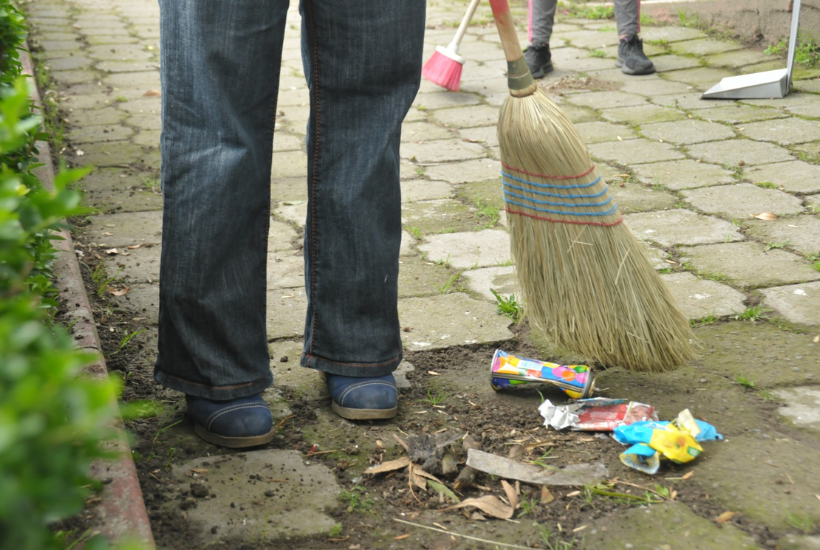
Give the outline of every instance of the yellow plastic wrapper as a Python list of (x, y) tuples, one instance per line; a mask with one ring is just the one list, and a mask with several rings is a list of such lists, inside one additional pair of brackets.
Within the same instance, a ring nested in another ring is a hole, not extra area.
[(685, 463), (694, 459), (704, 451), (699, 441), (723, 439), (710, 424), (694, 419), (688, 409), (681, 412), (675, 420), (670, 422), (645, 421), (617, 427), (613, 434), (616, 440), (625, 444), (633, 445), (619, 456), (621, 461), (628, 466), (650, 474), (657, 473), (661, 459), (667, 459), (677, 463)]

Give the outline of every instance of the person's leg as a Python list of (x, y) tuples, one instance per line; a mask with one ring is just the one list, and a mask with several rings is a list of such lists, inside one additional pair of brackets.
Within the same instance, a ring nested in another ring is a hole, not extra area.
[(525, 53), (524, 57), (534, 78), (541, 78), (553, 70), (549, 45), (552, 32), (557, 4), (557, 0), (529, 0), (529, 38), (530, 44)]
[(651, 60), (647, 58), (643, 51), (642, 41), (638, 36), (640, 29), (640, 0), (615, 0), (614, 9), (619, 38), (618, 58), (615, 65), (621, 68), (624, 73), (634, 75), (649, 74), (655, 72), (655, 68)]
[(633, 35), (638, 35), (640, 31), (640, 0), (614, 0), (614, 11), (618, 34), (621, 39)]
[[(309, 200), (304, 243), (306, 292), (308, 297), (304, 348), (300, 365), (326, 372), (337, 413), (340, 407), (375, 411), (377, 418), (395, 415), (395, 389), (391, 375), (403, 357), (397, 306), (399, 255), (401, 237), (400, 164), (399, 149), (401, 124), (417, 92), (420, 82), (425, 16), (425, 0), (386, 2), (379, 0), (301, 0), (303, 61), (311, 98), (311, 113), (307, 134)], [(354, 392), (346, 380), (356, 379)]]
[[(229, 438), (261, 430), (270, 420), (270, 414), (258, 394), (271, 384), (265, 322), (266, 268), (272, 138), (287, 0), (259, 2), (252, 0), (160, 0), (161, 26), (163, 228), (160, 278), (159, 350), (154, 379), (189, 396), (189, 414), (202, 416), (197, 427)], [(231, 403), (233, 414), (221, 410), (218, 402)], [(241, 443), (227, 440), (221, 444)]]

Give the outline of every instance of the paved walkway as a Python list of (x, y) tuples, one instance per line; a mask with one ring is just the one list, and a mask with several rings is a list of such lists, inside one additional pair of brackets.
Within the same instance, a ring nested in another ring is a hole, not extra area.
[[(817, 548), (800, 532), (816, 533), (820, 515), (820, 482), (815, 474), (820, 438), (820, 343), (820, 157), (820, 80), (800, 80), (786, 99), (728, 102), (700, 100), (698, 94), (727, 75), (781, 68), (784, 62), (730, 41), (710, 39), (702, 31), (679, 26), (645, 27), (642, 36), (659, 73), (644, 77), (627, 77), (613, 66), (618, 41), (613, 22), (562, 18), (556, 26), (552, 46), (556, 71), (541, 82), (580, 130), (635, 235), (639, 237), (705, 344), (699, 372), (712, 370), (717, 376), (685, 380), (694, 370), (653, 377), (606, 376), (607, 395), (627, 395), (631, 384), (669, 414), (688, 406), (733, 436), (702, 463), (695, 480), (731, 509), (771, 529), (771, 540), (790, 548)], [(460, 50), (467, 60), (459, 93), (448, 93), (424, 80), (403, 128), (402, 173), (404, 233), (399, 306), (408, 351), (514, 339), (506, 318), (497, 314), (491, 288), (505, 295), (515, 292), (498, 175), (500, 169), (495, 128), (499, 106), (507, 94), (504, 63), (494, 26), (483, 24), (469, 28)], [(35, 0), (28, 4), (38, 59), (51, 75), (68, 130), (62, 155), (73, 165), (93, 164), (98, 169), (84, 180), (88, 204), (98, 209), (82, 232), (85, 239), (109, 251), (104, 264), (131, 289), (118, 303), (150, 323), (146, 347), (155, 346), (161, 222), (158, 176), (160, 123), (158, 13), (156, 2), (148, 0)], [(300, 237), (306, 210), (304, 130), (308, 115), (308, 97), (301, 70), (298, 11), (289, 14), (274, 145), (269, 263), (268, 326), (276, 385), (322, 397), (322, 387), (298, 368), (286, 369), (276, 358), (298, 356), (305, 304)], [(689, 548), (718, 544), (727, 531), (686, 511), (659, 518), (612, 519), (608, 537), (643, 549), (667, 521), (697, 524), (705, 539)], [(426, 59), (437, 44), (447, 45), (465, 6), (429, 2)], [(757, 411), (758, 395), (784, 403), (775, 422)], [(757, 305), (776, 321), (714, 323), (744, 313), (755, 318)], [(751, 398), (737, 382), (741, 376), (757, 385)], [(482, 5), (475, 19), (489, 23), (488, 6)], [(328, 530), (333, 522), (311, 521), (313, 529)], [(150, 369), (150, 352), (136, 368)], [(321, 415), (317, 422), (332, 422), (332, 415)]]

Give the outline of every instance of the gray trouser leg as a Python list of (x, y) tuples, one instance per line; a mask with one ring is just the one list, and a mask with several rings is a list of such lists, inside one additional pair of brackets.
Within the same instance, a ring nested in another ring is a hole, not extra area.
[(557, 4), (557, 0), (529, 0), (529, 36), (530, 44), (537, 45), (548, 44), (552, 33), (555, 13)]
[[(614, 0), (614, 12), (619, 36), (632, 35), (637, 35), (640, 31), (640, 0)], [(537, 0), (531, 0), (534, 2)]]

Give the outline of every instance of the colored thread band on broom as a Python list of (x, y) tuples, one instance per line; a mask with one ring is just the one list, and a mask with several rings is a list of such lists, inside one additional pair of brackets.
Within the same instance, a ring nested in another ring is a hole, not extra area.
[(501, 163), (504, 168), (528, 175), (545, 179), (557, 180), (576, 179), (583, 177), (591, 173), (596, 168), (593, 164), (588, 170), (581, 174), (577, 175), (548, 175), (530, 172), (508, 165), (502, 161)]
[(587, 188), (593, 186), (599, 182), (601, 178), (600, 176), (592, 182), (586, 184), (568, 185), (557, 185), (533, 182), (531, 181), (513, 176), (502, 171), (501, 173), (502, 177), (506, 177), (516, 181), (539, 187), (546, 188), (569, 189), (576, 189)]
[[(584, 207), (600, 207), (605, 206), (611, 202), (613, 198), (608, 197), (606, 201), (598, 203), (575, 203), (557, 202), (545, 201), (534, 199), (521, 195), (516, 194), (505, 190), (503, 195), (532, 202), (538, 204), (571, 208)], [(522, 189), (523, 191), (527, 191), (526, 189)]]
[(543, 216), (539, 216), (515, 210), (508, 208), (504, 208), (507, 213), (519, 215), (531, 218), (554, 223), (562, 223), (582, 225), (587, 225), (607, 227), (618, 225), (623, 221), (622, 217), (613, 222), (595, 222), (591, 221), (569, 220), (557, 219)]
[(549, 193), (512, 185), (502, 180), (503, 186), (513, 189), (527, 192), (542, 196), (545, 196), (559, 198), (571, 198), (575, 199), (584, 198), (596, 198), (606, 194), (609, 191), (606, 187), (601, 191), (599, 193), (583, 195), (572, 195), (556, 193)]
[(616, 213), (618, 209), (617, 205), (613, 205), (610, 209), (600, 212), (570, 212), (560, 211), (542, 208), (521, 203), (510, 200), (505, 197), (504, 202), (539, 212), (571, 216), (588, 217), (601, 217), (610, 215)]

